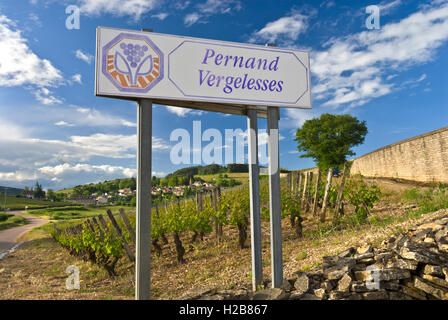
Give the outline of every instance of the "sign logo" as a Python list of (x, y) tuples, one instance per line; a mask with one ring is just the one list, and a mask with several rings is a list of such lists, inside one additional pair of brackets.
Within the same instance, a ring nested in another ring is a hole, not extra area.
[(146, 93), (159, 82), (163, 79), (163, 54), (155, 44), (147, 36), (123, 33), (121, 33), (102, 48), (102, 73), (116, 86), (119, 91), (128, 92)]

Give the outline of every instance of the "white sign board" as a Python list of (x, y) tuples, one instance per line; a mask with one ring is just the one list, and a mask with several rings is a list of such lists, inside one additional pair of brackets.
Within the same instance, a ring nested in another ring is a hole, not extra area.
[(96, 75), (95, 94), (99, 96), (121, 97), (133, 99), (144, 98), (151, 99), (153, 102), (175, 100), (179, 106), (179, 101), (196, 102), (205, 102), (245, 106), (249, 105), (283, 107), (311, 108), (311, 98), (309, 53), (305, 51), (185, 37), (145, 32), (99, 27), (97, 31)]

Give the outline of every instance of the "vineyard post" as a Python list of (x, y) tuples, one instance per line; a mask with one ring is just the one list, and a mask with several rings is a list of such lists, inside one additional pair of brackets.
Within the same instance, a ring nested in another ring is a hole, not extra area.
[(252, 265), (252, 286), (254, 293), (259, 285), (262, 283), (262, 258), (261, 235), (260, 206), (259, 170), (258, 161), (258, 136), (257, 115), (257, 111), (253, 109), (249, 109), (247, 114), (248, 134), (248, 154), (250, 187), (250, 213), (251, 235)]
[(315, 216), (317, 212), (317, 209), (319, 198), (318, 199), (319, 193), (319, 188), (320, 184), (319, 184), (321, 177), (321, 171), (322, 170), (318, 169), (316, 182), (315, 185), (315, 191), (313, 204), (312, 215)]
[(281, 212), (280, 172), (279, 155), (279, 139), (278, 124), (280, 116), (279, 109), (275, 107), (267, 107), (268, 137), (269, 181), (270, 209), (270, 225), (271, 231), (270, 235), (271, 239), (271, 259), (272, 281), (272, 288), (279, 288), (283, 283), (282, 243)]
[(322, 207), (321, 213), (320, 220), (322, 223), (325, 222), (325, 218), (328, 200), (328, 196), (330, 187), (331, 187), (331, 183), (333, 172), (333, 168), (330, 168), (328, 171), (327, 181), (325, 189), (324, 197)]
[(299, 195), (300, 195), (302, 180), (302, 174), (299, 170), (298, 174), (297, 185), (296, 193)]
[(349, 163), (347, 160), (344, 164), (344, 166), (342, 178), (340, 186), (338, 192), (335, 209), (334, 216), (334, 222), (336, 222), (339, 217), (339, 212), (341, 205), (342, 201), (343, 193), (346, 177), (348, 174), (349, 167)]
[(301, 208), (305, 208), (305, 201), (306, 195), (308, 184), (308, 182), (309, 172), (305, 172), (304, 175), (304, 183), (302, 193), (301, 204)]
[[(216, 214), (218, 211), (218, 198), (217, 200), (218, 194), (216, 186), (212, 191), (211, 198), (213, 193), (213, 204), (215, 212)], [(219, 223), (218, 218), (215, 218), (215, 229), (216, 237), (219, 244), (220, 237), (219, 232)]]
[(294, 192), (294, 172), (292, 172), (290, 173), (291, 177), (291, 190), (290, 188), (291, 194)]
[(138, 135), (137, 156), (137, 174), (136, 215), (136, 247), (135, 296), (136, 300), (150, 300), (150, 264), (151, 242), (151, 201), (152, 165), (151, 161), (152, 151), (152, 101), (148, 99), (142, 99), (138, 101), (137, 131)]
[(308, 174), (309, 178), (307, 192), (306, 190), (305, 205), (305, 211), (308, 212), (310, 208), (311, 194), (311, 189), (313, 178), (313, 172), (310, 171)]

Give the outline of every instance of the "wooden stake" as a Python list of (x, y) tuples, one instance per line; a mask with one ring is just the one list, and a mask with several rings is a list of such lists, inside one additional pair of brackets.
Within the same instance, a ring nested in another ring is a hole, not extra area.
[(348, 167), (349, 162), (347, 160), (344, 164), (344, 166), (342, 178), (341, 183), (339, 187), (336, 203), (334, 214), (334, 222), (336, 222), (338, 220), (339, 216), (339, 209), (340, 211), (343, 196), (343, 192), (345, 183), (346, 177), (348, 174)]
[(315, 191), (313, 204), (312, 215), (315, 216), (317, 212), (317, 209), (319, 200), (318, 198), (320, 189), (319, 191), (319, 188), (320, 184), (319, 184), (321, 177), (321, 172), (319, 168), (318, 170), (317, 177), (315, 185)]
[(333, 173), (333, 168), (330, 168), (328, 171), (327, 182), (326, 184), (324, 197), (323, 202), (320, 219), (320, 222), (323, 223), (325, 222), (327, 205), (328, 203), (328, 196), (329, 190), (331, 186), (332, 177)]

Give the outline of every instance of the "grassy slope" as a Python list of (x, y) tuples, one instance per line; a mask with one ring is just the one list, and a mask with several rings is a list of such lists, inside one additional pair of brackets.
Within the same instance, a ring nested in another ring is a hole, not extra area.
[[(14, 196), (8, 196), (6, 202), (6, 207), (12, 210), (24, 210), (27, 205), (29, 209), (38, 208), (50, 207), (65, 206), (71, 205), (71, 203), (65, 202), (54, 202), (42, 200), (38, 200), (23, 198), (18, 198)], [(4, 203), (4, 198), (0, 196), (0, 204), (3, 209)]]
[(9, 214), (6, 214), (0, 213), (0, 231), (19, 226), (24, 225), (29, 223), (27, 220), (22, 217)]

